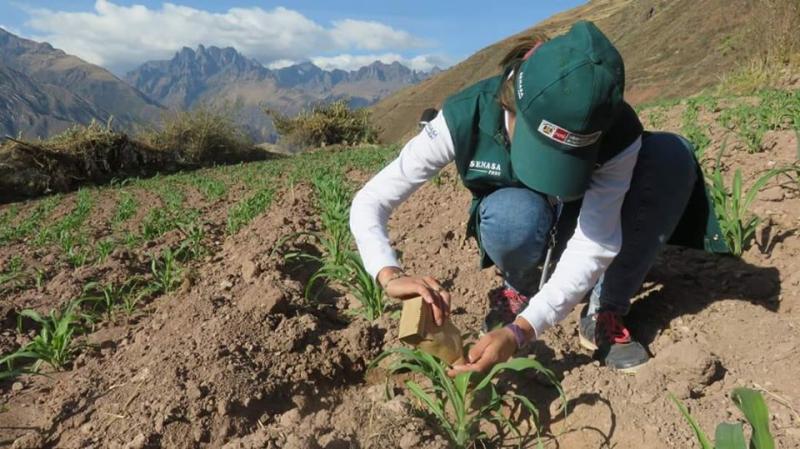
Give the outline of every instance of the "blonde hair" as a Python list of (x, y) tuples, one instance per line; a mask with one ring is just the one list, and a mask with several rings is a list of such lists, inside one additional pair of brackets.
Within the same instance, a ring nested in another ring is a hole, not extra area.
[(514, 77), (508, 77), (511, 73), (516, 71), (525, 59), (525, 55), (531, 50), (537, 46), (549, 40), (549, 37), (545, 34), (537, 31), (533, 34), (518, 39), (516, 43), (507, 53), (502, 59), (499, 64), (502, 70), (504, 78), (499, 94), (498, 99), (503, 108), (516, 114), (515, 97)]

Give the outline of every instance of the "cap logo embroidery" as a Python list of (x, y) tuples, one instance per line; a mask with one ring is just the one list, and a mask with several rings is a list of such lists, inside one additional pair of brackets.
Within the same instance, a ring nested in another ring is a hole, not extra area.
[(518, 88), (517, 86), (518, 99), (520, 100), (522, 99), (524, 95), (524, 91), (523, 82), (524, 72), (520, 71), (518, 78)]
[(539, 132), (550, 139), (562, 144), (577, 148), (589, 146), (597, 142), (602, 134), (603, 132), (599, 131), (586, 135), (571, 132), (546, 120), (542, 120), (538, 128)]

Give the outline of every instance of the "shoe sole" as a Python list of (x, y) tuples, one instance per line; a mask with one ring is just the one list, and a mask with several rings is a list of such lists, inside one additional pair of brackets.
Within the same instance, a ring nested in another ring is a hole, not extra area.
[(579, 334), (579, 339), (580, 345), (589, 350), (594, 351), (595, 351), (599, 349), (595, 344), (586, 338), (582, 335)]
[[(627, 374), (635, 374), (641, 368), (647, 364), (647, 362), (632, 367), (624, 368), (610, 368), (616, 371)], [(579, 341), (581, 346), (589, 350), (593, 351), (597, 351), (599, 348), (592, 342), (581, 335), (579, 335)]]

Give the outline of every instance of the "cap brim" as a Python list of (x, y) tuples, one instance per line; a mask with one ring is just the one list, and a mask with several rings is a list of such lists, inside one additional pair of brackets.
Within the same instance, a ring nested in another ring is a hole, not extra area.
[(529, 127), (526, 121), (518, 118), (515, 124), (515, 128), (510, 151), (513, 170), (516, 176), (523, 184), (532, 189), (546, 194), (566, 198), (576, 198), (582, 196), (588, 188), (590, 178), (598, 157), (599, 147), (599, 142), (585, 147), (575, 148), (553, 141), (536, 130)]

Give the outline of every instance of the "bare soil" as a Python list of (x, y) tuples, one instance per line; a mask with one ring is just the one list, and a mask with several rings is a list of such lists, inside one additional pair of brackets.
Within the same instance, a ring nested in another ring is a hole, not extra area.
[[(379, 368), (368, 372), (367, 365), (384, 349), (396, 346), (396, 314), (390, 313), (374, 323), (348, 316), (350, 298), (334, 286), (321, 292), (321, 306), (302, 299), (309, 268), (289, 266), (273, 251), (282, 235), (318, 227), (309, 186), (302, 184), (277, 195), (269, 210), (236, 235), (224, 235), (226, 201), (208, 201), (198, 194), (187, 195), (190, 204), (208, 218), (210, 255), (188, 267), (181, 289), (148, 302), (139, 314), (99, 324), (86, 338), (86, 345), (66, 371), (23, 377), (0, 384), (0, 445), (16, 448), (447, 448), (449, 443), (394, 379), (388, 384), (395, 397), (386, 399), (386, 374)], [(531, 354), (557, 373), (570, 400), (568, 417), (558, 413), (558, 393), (533, 375), (510, 376), (503, 381), (539, 405), (548, 448), (696, 448), (691, 431), (667, 396), (672, 393), (682, 400), (709, 433), (721, 421), (742, 419), (728, 395), (737, 385), (763, 389), (770, 412), (770, 423), (779, 448), (800, 448), (800, 336), (800, 240), (797, 235), (800, 205), (797, 186), (775, 180), (759, 196), (754, 209), (766, 219), (753, 246), (739, 259), (672, 247), (662, 254), (636, 299), (628, 321), (635, 337), (648, 345), (654, 359), (636, 375), (619, 374), (604, 367), (578, 344), (576, 323), (580, 309), (534, 344)], [(454, 294), (454, 321), (463, 331), (478, 330), (488, 304), (487, 294), (501, 282), (492, 270), (479, 271), (475, 243), (464, 239), (468, 195), (450, 166), (437, 185), (430, 182), (394, 213), (390, 232), (409, 272), (438, 276)], [(0, 247), (0, 269), (15, 255), (47, 272), (42, 286), (13, 290), (0, 303), (0, 352), (12, 351), (31, 336), (16, 331), (16, 313), (24, 307), (46, 311), (75, 297), (89, 279), (119, 280), (147, 270), (146, 252), (175, 239), (168, 234), (141, 250), (117, 250), (104, 264), (75, 270), (60, 261), (55, 248), (37, 248), (25, 242)], [(768, 134), (764, 153), (753, 154), (731, 149), (723, 160), (728, 168), (742, 167), (747, 186), (757, 172), (772, 165), (795, 161), (798, 141), (793, 131)], [(111, 202), (105, 201), (88, 223), (101, 235)], [(668, 111), (665, 128), (678, 128), (680, 110)], [(348, 173), (354, 182), (363, 182), (370, 175), (355, 171)], [(152, 193), (140, 191), (139, 201), (153, 203)], [(711, 140), (720, 142), (723, 131), (715, 130)], [(137, 226), (141, 213), (126, 226)]]

